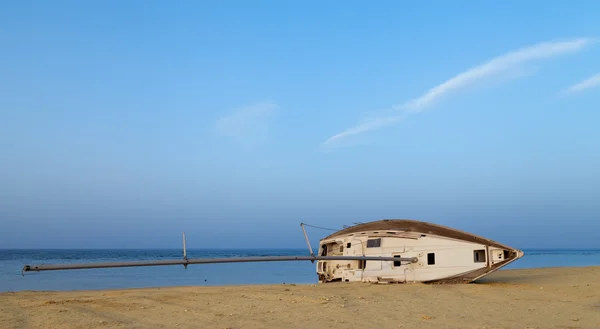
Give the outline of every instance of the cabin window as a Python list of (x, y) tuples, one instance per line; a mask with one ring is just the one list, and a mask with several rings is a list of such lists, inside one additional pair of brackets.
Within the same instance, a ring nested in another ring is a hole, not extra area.
[[(395, 261), (393, 263), (394, 268), (395, 267), (400, 267), (401, 265), (401, 261), (399, 260)], [(395, 255), (392, 257), (396, 258), (400, 258), (402, 256), (400, 255)]]
[(378, 239), (371, 239), (367, 241), (367, 248), (373, 248), (380, 247), (381, 245), (381, 240), (380, 238)]
[(327, 246), (325, 246), (327, 245), (323, 246), (321, 254), (321, 256), (326, 256), (327, 254)]
[(344, 248), (344, 246), (342, 245), (340, 245), (339, 250), (341, 252), (343, 252)]
[(428, 253), (427, 256), (427, 264), (430, 265), (435, 265), (435, 253)]
[(482, 263), (486, 262), (486, 259), (485, 250), (481, 249), (482, 250), (474, 250), (474, 262), (477, 263)]
[(351, 243), (347, 243), (346, 246), (346, 248), (351, 248)]

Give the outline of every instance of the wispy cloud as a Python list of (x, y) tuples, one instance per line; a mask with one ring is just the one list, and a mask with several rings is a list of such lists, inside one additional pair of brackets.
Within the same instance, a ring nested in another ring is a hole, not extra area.
[(567, 88), (563, 91), (563, 94), (569, 94), (582, 91), (588, 89), (596, 87), (600, 87), (600, 73), (598, 73), (582, 81)]
[(328, 145), (348, 137), (383, 127), (404, 119), (407, 115), (420, 112), (436, 103), (443, 97), (478, 83), (487, 78), (497, 76), (498, 74), (520, 69), (520, 65), (530, 62), (549, 58), (569, 53), (574, 53), (596, 41), (590, 38), (578, 38), (570, 40), (557, 42), (546, 42), (540, 43), (501, 55), (461, 73), (428, 90), (422, 95), (403, 104), (392, 106), (396, 114), (386, 117), (371, 119), (335, 135), (326, 140), (323, 144)]
[(273, 115), (279, 110), (279, 106), (273, 102), (269, 101), (265, 101), (236, 109), (229, 115), (219, 118), (216, 123), (216, 131), (219, 135), (230, 138), (244, 147), (248, 149), (255, 147), (259, 143), (266, 141), (268, 133), (268, 126)]

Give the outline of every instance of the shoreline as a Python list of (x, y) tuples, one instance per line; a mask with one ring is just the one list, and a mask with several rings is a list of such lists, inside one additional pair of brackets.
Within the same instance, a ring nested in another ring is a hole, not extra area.
[(350, 282), (319, 284), (251, 284), (212, 286), (178, 286), (96, 290), (40, 291), (35, 290), (0, 293), (0, 328), (153, 328), (317, 328), (335, 326), (347, 328), (579, 328), (600, 328), (600, 266), (558, 267), (499, 270), (475, 282), (467, 284), (381, 284)]
[[(152, 286), (141, 287), (121, 288), (80, 289), (49, 290), (29, 290), (7, 291), (0, 291), (0, 297), (4, 294), (14, 294), (23, 292), (36, 293), (86, 292), (97, 292), (120, 291), (155, 289), (186, 288), (199, 288), (238, 287), (242, 288), (255, 287), (264, 287), (284, 285), (303, 286), (321, 285), (342, 284), (353, 284), (351, 283), (338, 282), (326, 283), (318, 283), (316, 279), (315, 282), (309, 283), (288, 282), (274, 283), (266, 283), (248, 284), (244, 283), (236, 284), (224, 284), (184, 285)], [(545, 267), (518, 268), (516, 269), (500, 269), (480, 279), (467, 284), (477, 284), (486, 283), (490, 277), (494, 278), (503, 273), (509, 273), (536, 270), (550, 270), (573, 269), (600, 269), (600, 265), (589, 265), (587, 266), (567, 266)], [(445, 284), (431, 283), (427, 284), (419, 283), (393, 283), (390, 285), (412, 285), (416, 284), (431, 285), (454, 285), (452, 284)], [(37, 275), (44, 275), (32, 271)], [(377, 285), (384, 285), (383, 282)], [(73, 272), (78, 270), (69, 270)]]

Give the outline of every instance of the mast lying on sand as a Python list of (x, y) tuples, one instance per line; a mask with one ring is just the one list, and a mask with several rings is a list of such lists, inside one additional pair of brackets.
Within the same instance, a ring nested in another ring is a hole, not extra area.
[(304, 228), (303, 222), (301, 225), (308, 245), (310, 256), (263, 256), (241, 257), (217, 258), (188, 258), (187, 253), (185, 232), (182, 236), (183, 246), (183, 259), (157, 260), (122, 262), (101, 262), (70, 264), (53, 264), (25, 265), (21, 272), (32, 272), (81, 269), (114, 268), (177, 265), (183, 265), (185, 269), (191, 264), (239, 263), (252, 262), (298, 261), (313, 261), (342, 260), (383, 261), (398, 261), (410, 263), (415, 263), (419, 260), (415, 257), (400, 258), (396, 257), (370, 256), (315, 256)]
[(156, 260), (129, 262), (115, 262), (72, 264), (24, 265), (23, 272), (32, 272), (59, 270), (87, 269), (104, 268), (136, 267), (151, 266), (178, 265), (203, 264), (226, 263), (259, 262), (282, 261), (304, 261), (327, 260), (357, 260), (380, 261), (402, 261), (412, 263), (417, 262), (416, 258), (378, 257), (379, 256), (261, 256), (257, 257), (243, 257), (221, 258), (201, 258), (182, 260), (177, 259), (169, 260)]

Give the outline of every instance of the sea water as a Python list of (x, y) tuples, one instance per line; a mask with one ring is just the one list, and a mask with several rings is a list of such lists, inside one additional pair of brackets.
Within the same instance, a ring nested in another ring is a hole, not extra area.
[[(316, 264), (306, 261), (205, 264), (189, 265), (186, 270), (182, 265), (145, 267), (94, 269), (39, 272), (27, 272), (22, 275), (21, 271), (24, 265), (150, 260), (159, 259), (179, 259), (183, 257), (181, 250), (139, 250), (126, 249), (122, 250), (0, 250), (0, 292), (30, 290), (62, 290), (140, 288), (146, 287), (222, 285), (296, 283), (303, 284), (317, 283)], [(600, 250), (548, 249), (524, 249), (525, 256), (502, 269), (578, 266), (600, 266)], [(231, 257), (286, 255), (307, 255), (306, 249), (276, 249), (210, 250), (188, 249), (188, 258)]]

